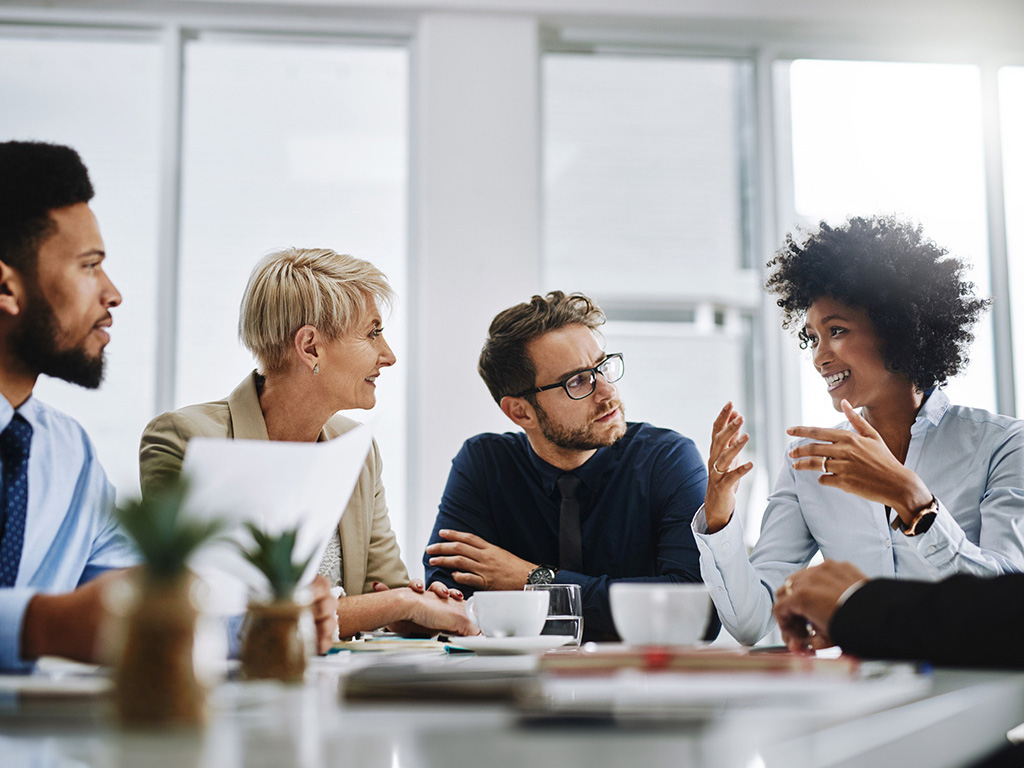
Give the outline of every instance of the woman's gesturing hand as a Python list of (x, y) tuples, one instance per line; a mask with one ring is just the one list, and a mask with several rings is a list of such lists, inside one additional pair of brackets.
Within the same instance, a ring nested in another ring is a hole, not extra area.
[(739, 433), (744, 417), (728, 402), (714, 421), (708, 467), (709, 476), (705, 500), (705, 517), (709, 533), (714, 533), (724, 528), (731, 518), (735, 505), (736, 492), (740, 479), (752, 469), (753, 464), (749, 462), (738, 466), (734, 466), (739, 453), (749, 440), (749, 435)]
[(915, 513), (931, 501), (932, 495), (922, 480), (912, 471), (906, 468), (889, 449), (878, 432), (844, 398), (841, 405), (854, 431), (799, 426), (788, 429), (788, 434), (817, 441), (798, 446), (789, 453), (794, 460), (794, 469), (816, 471), (822, 474), (818, 482), (891, 507), (909, 524)]

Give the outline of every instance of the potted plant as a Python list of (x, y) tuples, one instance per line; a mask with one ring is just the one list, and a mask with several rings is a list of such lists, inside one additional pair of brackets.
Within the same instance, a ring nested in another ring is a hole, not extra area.
[(188, 485), (183, 479), (141, 499), (132, 501), (117, 512), (122, 527), (135, 542), (143, 560), (142, 566), (136, 570), (129, 589), (115, 610), (123, 618), (120, 657), (115, 669), (116, 707), (121, 723), (142, 726), (168, 724), (197, 725), (203, 722), (205, 693), (196, 677), (193, 656), (197, 609), (195, 597), (196, 579), (187, 566), (190, 557), (222, 529), (222, 522), (190, 519), (181, 515)]
[(309, 599), (297, 599), (296, 592), (300, 580), (313, 555), (298, 563), (292, 559), (297, 533), (297, 529), (288, 529), (275, 537), (250, 524), (246, 524), (254, 543), (249, 549), (243, 549), (243, 556), (266, 577), (269, 588), (269, 599), (251, 599), (243, 628), (241, 650), (242, 671), (245, 677), (256, 679), (275, 679), (292, 682), (303, 680), (312, 638), (302, 628), (302, 617), (309, 609)]

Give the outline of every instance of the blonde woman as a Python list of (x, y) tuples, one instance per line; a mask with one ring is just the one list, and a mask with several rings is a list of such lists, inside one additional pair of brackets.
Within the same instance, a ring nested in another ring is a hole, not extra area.
[[(376, 378), (397, 360), (383, 336), (382, 310), (392, 303), (394, 294), (384, 274), (368, 262), (327, 249), (287, 249), (265, 256), (253, 269), (240, 306), (239, 337), (260, 364), (223, 400), (185, 407), (156, 417), (145, 429), (140, 445), (140, 473), (143, 495), (179, 475), (188, 440), (196, 436), (313, 442), (332, 439), (353, 428), (358, 423), (336, 413), (344, 409), (371, 409), (376, 403)], [(421, 581), (410, 582), (388, 516), (382, 482), (380, 453), (374, 441), (349, 504), (339, 511), (340, 521), (319, 570), (332, 586), (340, 586), (348, 596), (339, 600), (338, 619), (341, 636), (386, 626), (402, 631), (474, 634), (475, 628), (466, 620), (460, 594), (439, 584), (425, 592)]]

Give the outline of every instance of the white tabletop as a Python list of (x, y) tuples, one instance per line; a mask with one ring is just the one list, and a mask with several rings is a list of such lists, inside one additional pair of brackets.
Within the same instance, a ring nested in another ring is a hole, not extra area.
[(509, 702), (457, 703), (420, 700), (392, 703), (355, 702), (339, 695), (340, 682), (350, 670), (368, 660), (317, 660), (303, 685), (227, 682), (211, 691), (209, 724), (202, 730), (156, 733), (125, 733), (110, 722), (105, 705), (94, 697), (49, 698), (37, 692), (23, 697), (0, 688), (0, 766), (136, 768), (318, 768), (323, 765), (350, 768), (502, 768), (506, 766), (556, 766), (560, 768), (618, 766), (738, 768), (868, 765), (964, 766), (997, 748), (1008, 729), (1024, 720), (1024, 674), (938, 670), (927, 677), (919, 692), (902, 703), (864, 714), (872, 706), (856, 703), (857, 687), (849, 695), (799, 706), (782, 688), (779, 701), (719, 703), (703, 714), (685, 717), (667, 707), (665, 717), (630, 716), (565, 719), (541, 715), (527, 719)]

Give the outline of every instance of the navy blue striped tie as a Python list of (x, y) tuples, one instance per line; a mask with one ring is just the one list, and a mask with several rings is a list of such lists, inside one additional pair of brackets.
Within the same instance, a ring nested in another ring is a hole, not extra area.
[(28, 494), (28, 463), (33, 427), (19, 414), (15, 414), (8, 427), (0, 433), (0, 460), (2, 464), (2, 530), (0, 534), (0, 587), (13, 587), (18, 574), (24, 539)]

